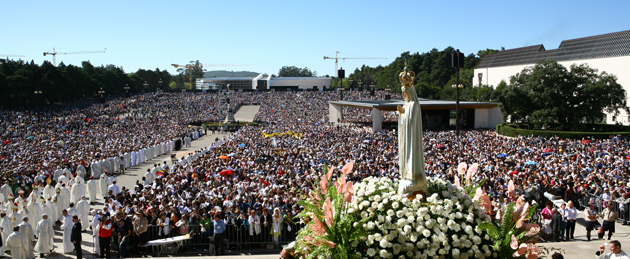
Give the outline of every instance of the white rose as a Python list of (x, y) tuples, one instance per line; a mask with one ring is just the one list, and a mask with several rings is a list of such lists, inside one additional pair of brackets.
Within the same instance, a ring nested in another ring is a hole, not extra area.
[(387, 239), (381, 239), (379, 243), (380, 247), (385, 248), (387, 248), (389, 244), (389, 240), (388, 242)]
[(431, 234), (430, 230), (426, 229), (424, 230), (423, 230), (422, 234), (427, 238), (431, 236)]
[(368, 214), (366, 211), (362, 211), (361, 213), (361, 217), (364, 218), (365, 218), (369, 215)]
[(370, 221), (370, 222), (367, 223), (367, 229), (370, 230), (374, 229), (375, 225), (374, 223)]
[(403, 205), (407, 206), (412, 202), (407, 198), (406, 197), (401, 200), (401, 201), (403, 204)]
[(381, 215), (379, 214), (377, 218), (380, 223), (383, 223), (385, 220), (385, 218)]
[(396, 216), (399, 218), (403, 217), (404, 215), (403, 211), (400, 211), (400, 210), (396, 212)]
[(460, 253), (459, 249), (455, 248), (451, 250), (453, 258), (459, 258)]
[(393, 254), (396, 255), (400, 253), (401, 249), (402, 248), (400, 244), (393, 244)]
[(383, 204), (379, 204), (377, 209), (380, 211), (384, 211), (385, 207)]
[(478, 236), (474, 236), (472, 239), (473, 243), (477, 245), (481, 244), (482, 241), (480, 237)]
[(380, 202), (381, 201), (381, 197), (378, 195), (374, 195), (372, 200), (376, 202)]
[(410, 237), (410, 241), (415, 243), (418, 239), (418, 234), (414, 232), (415, 233), (411, 233), (409, 237)]
[(399, 203), (395, 201), (395, 202), (392, 203), (392, 207), (393, 209), (397, 209), (401, 206), (400, 205)]
[(382, 240), (382, 235), (378, 233), (376, 233), (375, 235), (374, 233), (374, 237), (373, 235), (375, 241), (378, 242)]
[(370, 257), (374, 257), (376, 254), (376, 250), (373, 248), (369, 248), (367, 251), (367, 255)]

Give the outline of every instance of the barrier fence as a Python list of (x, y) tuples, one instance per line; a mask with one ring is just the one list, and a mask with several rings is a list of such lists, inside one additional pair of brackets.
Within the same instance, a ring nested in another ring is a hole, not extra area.
[[(250, 231), (251, 225), (233, 224), (226, 224), (226, 229), (224, 232), (224, 245), (229, 249), (236, 251), (240, 251), (244, 249), (256, 249), (265, 248), (272, 245), (284, 245), (296, 240), (298, 231), (306, 224), (299, 223), (282, 223), (279, 232), (278, 241), (274, 242), (273, 227), (273, 223), (266, 226), (262, 223), (257, 233), (256, 229)], [(196, 225), (186, 225), (178, 227), (174, 226), (168, 226), (169, 230), (169, 234), (164, 234), (165, 227), (161, 226), (149, 226), (147, 230), (147, 241), (183, 235), (190, 233), (192, 238), (183, 242), (183, 247), (180, 252), (192, 250), (209, 249), (210, 245), (214, 241), (209, 237), (213, 237), (213, 225), (211, 224), (206, 228), (198, 224)], [(140, 239), (133, 235), (129, 243), (128, 247), (135, 248)], [(116, 235), (112, 235), (112, 245), (111, 250), (117, 252), (119, 248), (116, 244), (118, 244)]]

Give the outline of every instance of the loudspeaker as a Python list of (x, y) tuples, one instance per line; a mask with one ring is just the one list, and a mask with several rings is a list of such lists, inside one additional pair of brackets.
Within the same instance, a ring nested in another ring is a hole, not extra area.
[(345, 70), (341, 69), (339, 69), (338, 72), (338, 78), (345, 78)]
[(464, 64), (465, 58), (463, 53), (453, 52), (452, 53), (452, 67), (458, 68), (456, 67), (463, 68), (464, 66)]

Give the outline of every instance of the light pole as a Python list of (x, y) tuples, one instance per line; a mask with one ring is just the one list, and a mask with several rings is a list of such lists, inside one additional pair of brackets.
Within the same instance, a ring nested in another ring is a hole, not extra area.
[(375, 86), (373, 81), (372, 81), (369, 87), (370, 87), (370, 95), (373, 96), (375, 95), (374, 90), (375, 92), (374, 87)]
[(362, 91), (363, 89), (363, 82), (361, 81), (358, 82), (359, 86), (359, 90)]
[(36, 102), (39, 103), (39, 102), (41, 98), (40, 98), (43, 93), (42, 91), (36, 89), (34, 92), (34, 93), (36, 97)]
[(104, 96), (105, 92), (102, 87), (101, 87), (99, 91), (98, 90), (98, 94), (100, 94), (101, 111), (104, 109), (104, 105), (105, 101)]
[(460, 119), (459, 110), (460, 88), (463, 88), (463, 85), (460, 85), (459, 80), (459, 70), (464, 67), (464, 55), (458, 49), (454, 52), (452, 52), (452, 67), (456, 67), (456, 84), (452, 86), (457, 89), (456, 90), (456, 135), (458, 139), (460, 136)]
[(162, 84), (163, 82), (161, 78), (160, 78), (158, 82), (159, 84), (159, 91), (161, 95), (162, 92)]
[(353, 80), (351, 79), (348, 80), (349, 84), (349, 88), (348, 86), (349, 90), (352, 90), (352, 86)]
[(149, 90), (147, 88), (149, 84), (146, 82), (148, 81), (144, 81), (143, 86), (144, 86), (144, 90), (147, 91)]
[(129, 96), (130, 96), (128, 91), (129, 89), (128, 84), (126, 84), (124, 88), (126, 91), (125, 95), (126, 95), (127, 98), (129, 98)]

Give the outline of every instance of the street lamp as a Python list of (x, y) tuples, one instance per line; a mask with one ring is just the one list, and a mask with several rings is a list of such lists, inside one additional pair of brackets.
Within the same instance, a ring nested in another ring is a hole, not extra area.
[[(460, 96), (459, 91), (460, 93), (460, 88), (464, 88), (465, 87), (461, 84), (453, 84), (452, 87), (456, 89), (456, 136), (459, 137), (460, 135), (459, 130), (460, 132), (460, 121), (459, 102)], [(459, 81), (459, 75), (457, 75), (457, 81)]]
[(372, 81), (369, 87), (370, 87), (370, 95), (373, 96), (375, 95), (374, 89), (374, 85), (375, 86), (373, 81)]
[(362, 91), (363, 89), (363, 82), (361, 81), (358, 82), (359, 86), (359, 90)]
[(163, 82), (161, 78), (160, 78), (158, 82), (159, 84), (159, 89), (161, 95), (162, 92), (162, 84)]
[(149, 84), (148, 84), (146, 80), (143, 85), (145, 90), (147, 90), (147, 88)]
[(351, 90), (352, 90), (352, 86), (353, 80), (351, 79), (348, 80), (349, 84), (349, 87), (347, 87)]
[(99, 91), (98, 90), (98, 94), (100, 94), (100, 95), (101, 111), (104, 107), (105, 100), (103, 94), (104, 96), (105, 92), (102, 87), (101, 87)]
[(44, 93), (41, 91), (36, 89), (34, 92), (34, 93), (36, 97), (36, 102), (39, 102), (40, 96)]
[(126, 91), (126, 95), (127, 99), (129, 96), (129, 92), (128, 91), (130, 88), (129, 89), (128, 84), (126, 84), (124, 88)]

